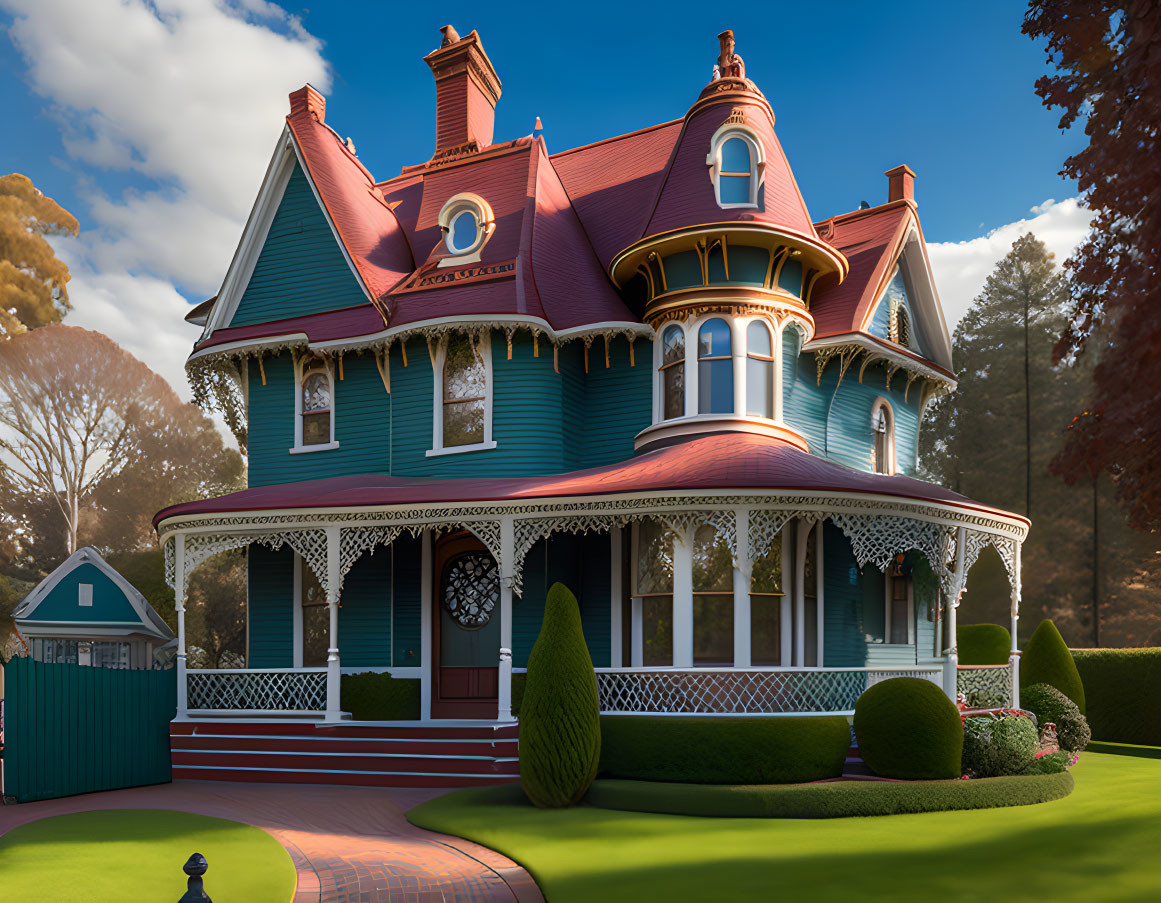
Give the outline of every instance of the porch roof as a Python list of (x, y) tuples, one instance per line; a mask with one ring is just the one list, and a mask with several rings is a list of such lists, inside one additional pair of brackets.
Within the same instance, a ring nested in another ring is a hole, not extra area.
[(643, 453), (627, 461), (574, 472), (525, 477), (472, 478), (404, 478), (378, 474), (351, 475), (250, 488), (219, 497), (173, 505), (155, 514), (154, 527), (173, 517), (276, 510), (378, 508), (403, 505), (524, 500), (600, 496), (623, 493), (690, 492), (721, 490), (776, 490), (857, 493), (939, 503), (1026, 522), (1024, 518), (974, 501), (937, 485), (908, 477), (865, 473), (810, 454), (779, 440), (752, 434), (731, 432), (709, 435)]

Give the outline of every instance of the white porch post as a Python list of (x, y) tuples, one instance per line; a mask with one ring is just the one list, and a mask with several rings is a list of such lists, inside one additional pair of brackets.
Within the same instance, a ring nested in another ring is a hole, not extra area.
[(958, 655), (957, 648), (957, 610), (960, 598), (966, 583), (966, 577), (964, 573), (965, 559), (966, 529), (962, 526), (957, 528), (955, 568), (953, 574), (953, 591), (947, 601), (947, 623), (948, 641), (944, 669), (944, 688), (951, 701), (956, 702), (958, 693), (957, 682)]
[(340, 528), (336, 526), (326, 527), (327, 553), (326, 558), (327, 596), (329, 619), (329, 641), (327, 663), (327, 702), (326, 721), (340, 721), (342, 716), (341, 703), (341, 677), (338, 630), (338, 607), (340, 591)]
[(733, 572), (734, 640), (734, 667), (741, 668), (750, 667), (752, 662), (751, 630), (751, 605), (750, 586), (752, 570), (748, 532), (749, 516), (749, 508), (737, 508), (734, 512), (736, 523), (735, 531), (736, 539), (736, 560)]
[(692, 559), (693, 540), (692, 533), (695, 528), (691, 528), (687, 535), (686, 531), (674, 532), (673, 555), (673, 621), (672, 638), (674, 667), (693, 667), (693, 604)]
[(824, 627), (825, 623), (824, 576), (825, 572), (824, 551), (824, 521), (818, 521), (815, 531), (816, 605), (817, 631), (817, 666), (821, 668), (824, 664)]
[(431, 719), (431, 706), (434, 662), (433, 657), (433, 647), (432, 624), (433, 612), (432, 535), (430, 529), (424, 529), (421, 535), (421, 573), (420, 584), (421, 606), (421, 669), (420, 688), (421, 698), (420, 719), (425, 720)]
[(623, 594), (622, 577), (623, 570), (622, 551), (622, 531), (620, 527), (611, 527), (610, 535), (610, 668), (623, 668), (622, 607)]
[(792, 666), (795, 662), (793, 658), (794, 648), (794, 625), (792, 596), (793, 538), (796, 534), (794, 528), (795, 520), (788, 520), (782, 528), (781, 556), (782, 594), (779, 600), (780, 612), (780, 655), (779, 662), (782, 667)]
[(187, 663), (185, 619), (186, 578), (185, 571), (185, 533), (177, 532), (174, 538), (175, 569), (174, 574), (175, 607), (177, 616), (177, 638), (176, 677), (177, 681), (176, 712), (175, 720), (186, 720), (188, 716)]
[(809, 526), (806, 521), (800, 519), (796, 521), (795, 530), (796, 541), (795, 546), (794, 578), (793, 582), (795, 614), (794, 619), (794, 652), (793, 665), (798, 666), (805, 666), (805, 566)]
[(513, 578), (515, 563), (514, 523), (511, 516), (500, 519), (501, 532), (500, 637), (498, 687), (498, 721), (505, 722), (512, 720), (511, 694), (512, 672)]
[(1014, 572), (1012, 576), (1011, 597), (1011, 645), (1010, 666), (1012, 686), (1012, 696), (1011, 703), (1014, 708), (1019, 708), (1020, 704), (1019, 669), (1020, 654), (1017, 635), (1019, 615), (1019, 608), (1022, 592), (1021, 555), (1021, 544), (1018, 540), (1015, 544), (1014, 561)]

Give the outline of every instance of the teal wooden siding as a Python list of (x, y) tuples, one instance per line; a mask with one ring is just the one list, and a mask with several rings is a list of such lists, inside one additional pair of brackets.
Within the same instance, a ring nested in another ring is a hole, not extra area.
[(630, 360), (630, 344), (627, 338), (617, 337), (609, 343), (609, 367), (605, 366), (603, 339), (595, 342), (590, 350), (589, 372), (585, 382), (584, 418), (580, 419), (565, 417), (572, 430), (579, 433), (581, 453), (575, 464), (579, 468), (595, 467), (627, 460), (633, 457), (635, 436), (652, 423), (652, 345), (647, 340), (634, 343), (632, 364)]
[(825, 457), (827, 410), (831, 395), (818, 386), (814, 354), (799, 354), (800, 339), (796, 330), (787, 330), (783, 335), (783, 420), (805, 437), (812, 453)]
[(64, 664), (46, 664), (27, 658), (14, 658), (4, 666), (5, 704), (4, 795), (14, 797), (19, 803), (171, 781), (169, 726), (176, 713), (176, 671), (119, 670)]
[[(135, 611), (123, 592), (106, 574), (93, 564), (83, 562), (66, 574), (36, 607), (29, 619), (35, 621), (76, 622), (95, 623), (103, 622), (140, 624), (140, 617)], [(92, 606), (82, 606), (78, 604), (80, 584), (92, 585)]]
[(389, 666), (391, 662), (391, 556), (388, 548), (379, 547), (373, 553), (367, 552), (354, 564), (344, 580), (339, 613), (339, 645), (341, 665), (345, 668), (355, 666), (376, 667)]
[(911, 326), (909, 341), (910, 350), (926, 357), (919, 334), (914, 305), (908, 292), (902, 270), (899, 270), (890, 282), (874, 308), (868, 327), (869, 332), (879, 338), (890, 340), (890, 316), (891, 302), (893, 301), (907, 311), (908, 320)]
[(890, 389), (886, 388), (886, 368), (881, 362), (868, 366), (860, 383), (856, 366), (852, 365), (835, 393), (839, 367), (832, 361), (823, 375), (822, 386), (826, 394), (833, 394), (834, 400), (829, 409), (824, 447), (828, 458), (861, 470), (870, 470), (875, 435), (871, 428), (871, 410), (877, 397), (884, 397), (890, 402), (895, 416), (894, 433), (897, 472), (908, 475), (915, 474), (919, 418), (919, 399), (922, 386), (917, 382), (912, 384), (910, 391), (905, 392), (906, 374), (895, 372)]
[(420, 539), (404, 533), (396, 538), (391, 547), (376, 554), (389, 554), (391, 559), (392, 578), (391, 621), (392, 657), (391, 664), (397, 667), (421, 665), (421, 639), (422, 617), (421, 585), (422, 573), (421, 560), (422, 552)]
[(351, 307), (368, 301), (349, 265), (301, 168), (296, 163), (254, 269), (229, 326), (247, 325)]
[(610, 541), (607, 533), (594, 533), (585, 535), (557, 534), (536, 544), (526, 557), (523, 580), (523, 595), (514, 599), (513, 626), (513, 666), (520, 668), (526, 667), (528, 656), (540, 632), (547, 590), (556, 582), (564, 584), (576, 595), (581, 613), (582, 626), (594, 667), (608, 667), (610, 660)]
[[(296, 388), (293, 363), (289, 351), (262, 359), (267, 384), (262, 384), (261, 371), (255, 362), (249, 366), (249, 485), (258, 486), (359, 473), (387, 473), (390, 469), (390, 435), (392, 398), (386, 391), (373, 357), (368, 354), (349, 354), (344, 356), (341, 380), (335, 367), (333, 413), (337, 448), (294, 454), (289, 451), (294, 445)], [(412, 364), (413, 369), (422, 363), (430, 371), (425, 349), (422, 360)], [(430, 410), (426, 421), (430, 432)]]
[(280, 668), (293, 666), (294, 553), (286, 546), (276, 551), (254, 543), (248, 547), (248, 668)]
[(861, 632), (862, 618), (860, 576), (849, 542), (839, 528), (828, 521), (824, 523), (824, 665), (831, 667), (860, 667), (867, 664), (867, 648)]

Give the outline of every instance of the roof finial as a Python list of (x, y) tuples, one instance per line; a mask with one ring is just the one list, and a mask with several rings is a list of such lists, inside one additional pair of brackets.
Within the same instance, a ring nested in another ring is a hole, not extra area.
[(534, 138), (540, 137), (543, 132), (543, 127), (540, 116), (537, 116), (532, 134)]
[(713, 79), (726, 78), (732, 78), (745, 79), (744, 63), (741, 57), (734, 52), (735, 48), (734, 33), (730, 28), (718, 35), (720, 46), (720, 54), (713, 71)]
[(460, 37), (454, 26), (449, 24), (440, 29), (442, 36), (441, 48), (446, 47), (459, 41)]

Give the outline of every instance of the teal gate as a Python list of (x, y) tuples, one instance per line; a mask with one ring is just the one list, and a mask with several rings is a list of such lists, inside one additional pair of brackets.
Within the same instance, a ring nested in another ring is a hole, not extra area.
[(176, 671), (117, 670), (66, 664), (48, 664), (15, 657), (4, 666), (3, 793), (22, 802), (171, 781), (169, 725), (176, 712)]

